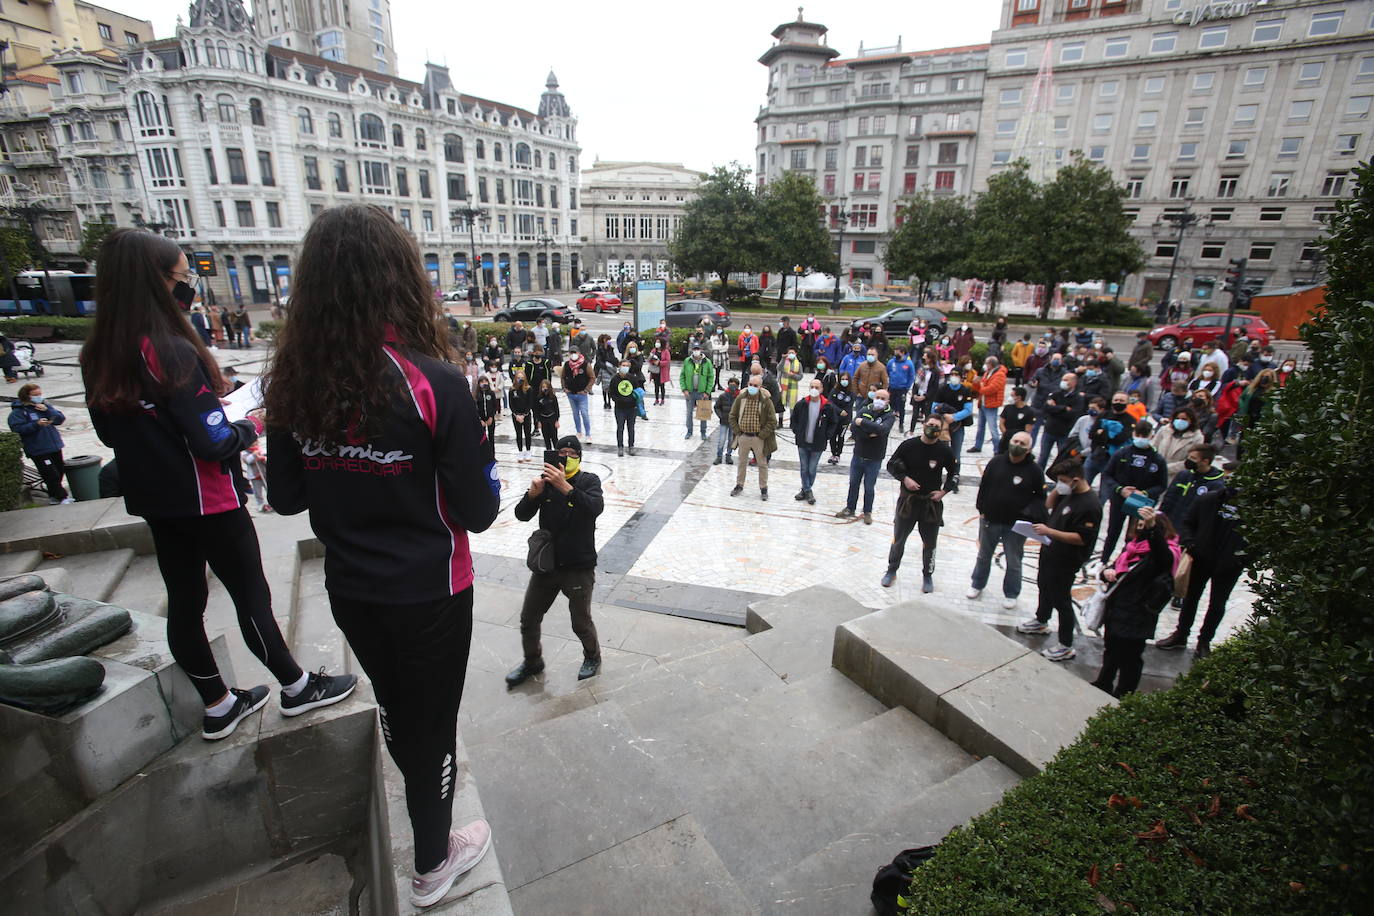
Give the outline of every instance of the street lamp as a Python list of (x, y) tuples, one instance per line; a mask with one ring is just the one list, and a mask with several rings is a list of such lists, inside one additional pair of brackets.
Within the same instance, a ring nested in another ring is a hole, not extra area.
[(1164, 213), (1152, 224), (1152, 234), (1158, 236), (1164, 228), (1165, 223), (1171, 224), (1170, 232), (1176, 232), (1173, 254), (1164, 292), (1155, 310), (1155, 322), (1157, 325), (1166, 323), (1172, 287), (1185, 235), (1188, 230), (1199, 223), (1203, 223), (1205, 232), (1209, 237), (1214, 227), (1214, 222), (1211, 216), (1205, 218), (1191, 210), (1191, 202), (1184, 210)]
[(476, 288), (478, 263), (475, 242), (475, 222), (479, 219), (486, 219), (488, 212), (485, 208), (471, 206), (472, 197), (468, 194), (466, 206), (452, 209), (450, 214), (451, 222), (461, 220), (466, 221), (469, 233), (471, 264), (468, 281), (469, 293), (469, 303), (473, 301), (472, 290)]
[(537, 239), (537, 243), (543, 247), (545, 256), (542, 281), (542, 287), (544, 291), (549, 291), (549, 248), (554, 240), (550, 235), (543, 234)]
[(840, 313), (841, 292), (840, 288), (842, 252), (845, 225), (848, 221), (849, 214), (846, 209), (847, 199), (842, 199), (837, 209), (832, 207), (831, 221), (838, 226), (838, 234), (836, 252), (837, 257), (836, 266), (835, 281), (832, 298), (831, 310), (832, 314)]

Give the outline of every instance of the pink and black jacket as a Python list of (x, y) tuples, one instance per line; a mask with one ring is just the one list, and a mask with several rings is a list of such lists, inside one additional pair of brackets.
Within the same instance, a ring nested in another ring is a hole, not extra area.
[(352, 435), (345, 444), (326, 446), (274, 428), (268, 435), (267, 497), (278, 514), (294, 514), (308, 510), (312, 528), (325, 546), (326, 587), (331, 593), (408, 604), (440, 600), (468, 588), (474, 580), (467, 531), (482, 532), (493, 523), (499, 508), (500, 483), (495, 463), (489, 460), (468, 381), (454, 366), (433, 358), (412, 354), (395, 343), (385, 344), (392, 381), (404, 380), (405, 397), (398, 396), (375, 438)]
[[(141, 347), (146, 378), (139, 410), (129, 413), (115, 413), (93, 408), (90, 416), (100, 440), (115, 451), (127, 512), (147, 518), (182, 518), (217, 514), (241, 508), (248, 488), (241, 474), (239, 453), (258, 438), (258, 430), (250, 419), (228, 423), (218, 394), (212, 388), (194, 347), (184, 340), (172, 340), (170, 352), (159, 354), (145, 337)], [(163, 362), (174, 360), (196, 365), (187, 382), (169, 393), (160, 393), (167, 370)]]

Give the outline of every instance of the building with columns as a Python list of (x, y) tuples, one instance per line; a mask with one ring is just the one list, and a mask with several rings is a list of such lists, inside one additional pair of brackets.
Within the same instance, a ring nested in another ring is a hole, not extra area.
[(292, 267), (309, 220), (324, 208), (352, 201), (382, 205), (415, 234), (436, 289), (465, 284), (475, 271), (483, 284), (511, 285), (515, 292), (571, 287), (578, 272), (578, 126), (551, 72), (537, 112), (464, 94), (454, 88), (446, 68), (430, 64), (421, 83), (269, 43), (244, 13), (240, 0), (197, 0), (175, 37), (150, 43), (131, 54), (124, 88), (136, 154), (154, 219), (215, 274), (207, 279), (212, 298), (265, 304), (290, 294)]
[[(1126, 189), (1135, 233), (1147, 252), (1147, 267), (1127, 279), (1122, 292), (1125, 298), (1178, 298), (1194, 309), (1225, 305), (1221, 290), (1229, 258), (1247, 258), (1250, 285), (1272, 289), (1317, 278), (1316, 241), (1338, 198), (1350, 193), (1353, 166), (1370, 155), (1374, 91), (1374, 3), (1369, 0), (1245, 0), (1210, 4), (1201, 0), (1004, 0), (1000, 26), (993, 34), (982, 106), (986, 141), (979, 144), (973, 178), (976, 188), (1018, 154), (1017, 135), (1040, 133), (1059, 162), (1073, 149), (1108, 168)], [(1046, 92), (1034, 99), (1034, 81), (1047, 57), (1054, 76)], [(1174, 216), (1186, 210), (1200, 218), (1179, 241)]]
[(973, 187), (988, 45), (905, 52), (901, 45), (864, 49), (847, 59), (826, 44), (827, 27), (803, 19), (800, 9), (797, 20), (780, 24), (772, 33), (775, 43), (758, 60), (768, 69), (767, 102), (757, 115), (757, 178), (761, 186), (789, 170), (811, 175), (827, 204), (830, 229), (838, 236), (842, 214), (847, 214), (841, 263), (846, 280), (853, 285), (891, 282), (881, 261), (885, 244), (898, 222), (901, 199), (921, 191), (952, 195), (969, 193)]
[(582, 234), (584, 274), (628, 281), (640, 279), (668, 279), (673, 275), (668, 245), (678, 229), (687, 203), (695, 198), (698, 184), (706, 175), (677, 163), (599, 161), (582, 171)]

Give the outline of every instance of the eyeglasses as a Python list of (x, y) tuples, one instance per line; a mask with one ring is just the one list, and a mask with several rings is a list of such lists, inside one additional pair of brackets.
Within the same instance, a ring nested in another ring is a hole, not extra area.
[(196, 273), (190, 271), (182, 272), (173, 271), (169, 273), (169, 276), (183, 281), (189, 284), (192, 284), (200, 278)]

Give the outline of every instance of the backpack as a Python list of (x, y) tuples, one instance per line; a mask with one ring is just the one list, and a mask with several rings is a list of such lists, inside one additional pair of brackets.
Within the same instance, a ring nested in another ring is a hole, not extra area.
[(871, 901), (878, 916), (899, 916), (907, 907), (905, 895), (908, 890), (916, 868), (928, 861), (935, 854), (936, 846), (925, 846), (904, 850), (898, 854), (890, 864), (882, 866), (877, 872), (872, 884)]

